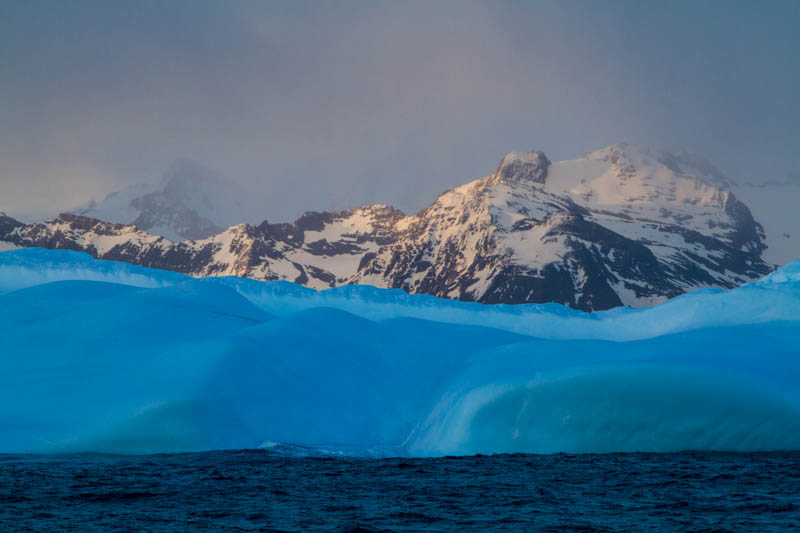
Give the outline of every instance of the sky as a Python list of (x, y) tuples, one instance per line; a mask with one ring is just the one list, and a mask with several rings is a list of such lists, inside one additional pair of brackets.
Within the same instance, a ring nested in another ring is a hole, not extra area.
[(258, 220), (290, 221), (306, 210), (339, 209), (369, 203), (386, 203), (412, 213), (430, 203), (441, 191), (489, 174), (506, 151), (543, 150), (552, 160), (569, 159), (612, 143), (625, 142), (703, 154), (735, 181), (800, 180), (800, 2), (672, 1), (459, 1), (383, 2), (144, 0), (61, 1), (5, 0), (0, 4), (0, 211), (28, 219), (66, 210), (130, 184), (157, 181), (172, 161), (188, 157), (243, 185), (259, 202)]

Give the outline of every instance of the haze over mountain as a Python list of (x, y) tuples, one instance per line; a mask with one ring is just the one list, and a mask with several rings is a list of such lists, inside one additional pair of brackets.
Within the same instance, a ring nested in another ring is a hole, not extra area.
[(736, 195), (744, 200), (757, 220), (765, 230), (767, 248), (763, 254), (764, 259), (771, 264), (784, 265), (800, 257), (800, 211), (797, 207), (800, 200), (800, 181), (787, 180), (785, 181), (756, 184), (751, 183), (733, 184), (732, 189)]
[(101, 202), (91, 201), (85, 206), (75, 209), (73, 213), (110, 222), (136, 225), (139, 229), (176, 241), (205, 238), (220, 232), (226, 227), (240, 223), (253, 221), (256, 208), (253, 195), (248, 194), (234, 182), (225, 179), (216, 173), (194, 162), (183, 159), (173, 163), (158, 183), (152, 184), (144, 183), (131, 186), (109, 195)]

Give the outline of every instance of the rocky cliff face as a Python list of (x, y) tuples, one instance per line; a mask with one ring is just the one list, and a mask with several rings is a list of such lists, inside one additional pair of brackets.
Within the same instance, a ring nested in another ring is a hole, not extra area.
[(441, 194), (430, 206), (411, 217), (382, 204), (333, 213), (308, 213), (291, 224), (237, 225), (204, 239), (175, 242), (145, 232), (134, 225), (113, 224), (82, 216), (69, 215), (25, 226), (0, 217), (0, 239), (11, 245), (82, 250), (100, 258), (118, 260), (200, 276), (234, 275), (266, 280), (288, 280), (319, 289), (345, 284), (359, 283), (484, 303), (558, 302), (582, 310), (600, 310), (622, 305), (639, 306), (655, 303), (699, 287), (733, 287), (762, 276), (773, 268), (760, 258), (765, 248), (763, 230), (743, 203), (730, 192), (725, 176), (704, 160), (618, 144), (573, 160), (552, 163), (542, 152), (508, 153), (493, 174)]

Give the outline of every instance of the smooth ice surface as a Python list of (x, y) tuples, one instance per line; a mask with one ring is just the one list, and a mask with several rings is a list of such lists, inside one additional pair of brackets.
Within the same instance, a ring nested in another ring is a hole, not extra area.
[(508, 452), (573, 452), (800, 449), (800, 262), (792, 263), (764, 279), (730, 291), (700, 290), (652, 308), (583, 313), (557, 305), (481, 305), (353, 285), (319, 292), (286, 282), (267, 283), (237, 278), (194, 279), (173, 273), (94, 259), (82, 253), (24, 248), (0, 253), (0, 452), (96, 451), (130, 453), (259, 447), (282, 443), (349, 453), (432, 455)]

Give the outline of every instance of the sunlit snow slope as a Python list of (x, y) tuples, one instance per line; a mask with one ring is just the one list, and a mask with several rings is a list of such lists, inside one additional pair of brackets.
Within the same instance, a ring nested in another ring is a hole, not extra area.
[(583, 313), (556, 304), (505, 306), (461, 302), (370, 287), (348, 286), (319, 292), (286, 282), (262, 282), (233, 277), (202, 279), (93, 258), (77, 252), (26, 249), (0, 252), (0, 452), (98, 451), (128, 453), (259, 447), (283, 443), (333, 451), (424, 455), (513, 452), (573, 452), (800, 449), (800, 262), (791, 263), (762, 280), (737, 289), (696, 291), (652, 308)]

